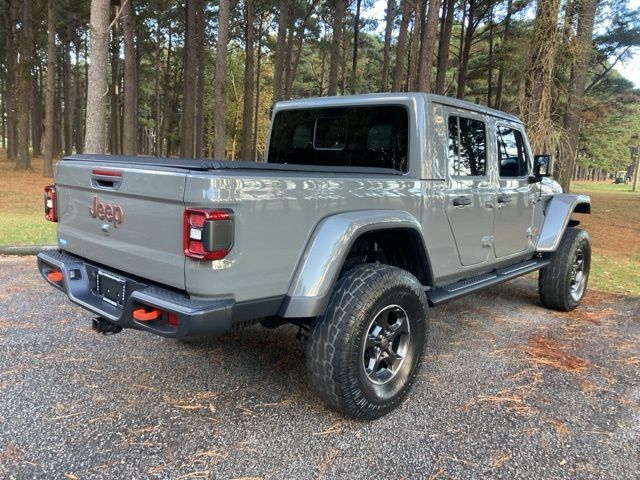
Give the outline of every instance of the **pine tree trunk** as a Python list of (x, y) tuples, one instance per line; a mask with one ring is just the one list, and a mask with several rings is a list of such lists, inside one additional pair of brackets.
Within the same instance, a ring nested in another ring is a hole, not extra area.
[(469, 58), (474, 34), (475, 32), (475, 13), (477, 0), (469, 0), (469, 8), (467, 14), (467, 26), (464, 32), (464, 40), (462, 44), (462, 49), (460, 59), (460, 64), (458, 74), (458, 80), (456, 94), (456, 98), (463, 99), (465, 91)]
[(289, 99), (291, 94), (291, 88), (293, 83), (292, 72), (292, 64), (294, 40), (296, 36), (296, 23), (298, 18), (295, 12), (295, 3), (290, 4), (290, 11), (288, 15), (289, 20), (288, 33), (285, 49), (283, 91), (283, 98)]
[(341, 45), (340, 73), (340, 95), (345, 95), (347, 91), (346, 89), (347, 85), (347, 62), (349, 55), (348, 42), (344, 38), (344, 34)]
[(0, 126), (1, 144), (3, 149), (6, 149), (6, 100), (7, 96), (6, 87), (5, 72), (0, 69), (0, 99), (1, 103), (0, 114)]
[(130, 155), (135, 156), (138, 152), (138, 120), (137, 87), (137, 55), (134, 41), (135, 23), (134, 13), (132, 5), (132, 0), (123, 3), (123, 24), (124, 46), (124, 92), (123, 117), (122, 150), (124, 155)]
[[(506, 60), (503, 55), (502, 61), (500, 63), (496, 88), (495, 107), (497, 109), (502, 109), (503, 93), (503, 88), (505, 72)], [(504, 50), (509, 40), (509, 34), (511, 25), (512, 5), (512, 0), (508, 0), (507, 5), (507, 11), (504, 22), (504, 27), (501, 44), (501, 49)]]
[(16, 160), (17, 156), (17, 134), (16, 87), (16, 66), (15, 29), (15, 19), (18, 2), (11, 2), (8, 8), (5, 17), (5, 43), (6, 67), (5, 96), (5, 105), (7, 120), (7, 156), (8, 160)]
[(30, 168), (31, 162), (29, 150), (30, 134), (30, 114), (32, 98), (32, 92), (31, 71), (33, 51), (33, 24), (31, 0), (22, 0), (22, 14), (21, 19), (22, 23), (20, 39), (20, 58), (18, 66), (18, 96), (19, 100), (18, 107), (18, 146), (16, 166), (17, 170), (25, 170)]
[(186, 0), (186, 25), (184, 39), (185, 37), (185, 51), (183, 87), (183, 103), (181, 125), (180, 150), (180, 156), (186, 158), (192, 158), (194, 155), (194, 138), (195, 116), (197, 69), (196, 46), (196, 0)]
[(529, 64), (524, 76), (524, 96), (521, 102), (521, 116), (525, 124), (532, 149), (534, 154), (551, 153), (555, 152), (559, 141), (558, 133), (555, 125), (551, 118), (551, 93), (556, 54), (558, 11), (561, 0), (538, 0), (536, 16), (531, 44)]
[(321, 41), (321, 60), (320, 75), (318, 92), (318, 96), (323, 96), (324, 94), (325, 67), (326, 63), (326, 48), (324, 48), (326, 45), (326, 37), (325, 35)]
[(296, 51), (292, 63), (291, 68), (287, 70), (286, 91), (285, 89), (286, 98), (291, 98), (293, 82), (296, 77), (298, 67), (300, 63), (303, 47), (304, 37), (307, 27), (309, 19), (319, 1), (320, 0), (311, 0), (308, 6), (305, 16), (300, 23), (296, 37)]
[(578, 22), (576, 38), (576, 50), (574, 62), (572, 66), (571, 79), (568, 96), (567, 109), (564, 118), (564, 126), (567, 136), (566, 148), (561, 149), (559, 176), (559, 180), (565, 191), (570, 191), (571, 173), (576, 162), (578, 153), (581, 114), (586, 84), (589, 73), (589, 65), (593, 52), (592, 42), (593, 38), (594, 22), (597, 5), (597, 0), (582, 0), (578, 7)]
[(385, 22), (385, 30), (383, 54), (383, 64), (381, 76), (381, 83), (380, 92), (386, 92), (389, 88), (389, 77), (391, 54), (391, 40), (396, 12), (396, 5), (395, 0), (387, 0), (387, 4)]
[(171, 83), (172, 72), (171, 65), (173, 41), (173, 32), (170, 24), (169, 23), (168, 33), (167, 50), (167, 54), (164, 71), (162, 88), (163, 96), (161, 120), (160, 129), (160, 139), (161, 151), (160, 156), (170, 156), (170, 137), (167, 133), (170, 127), (170, 118), (172, 114), (172, 109), (169, 108), (170, 96), (172, 91), (171, 87)]
[(354, 18), (354, 27), (353, 48), (352, 63), (350, 85), (350, 89), (352, 94), (356, 94), (358, 90), (357, 85), (357, 72), (358, 52), (359, 34), (360, 22), (361, 0), (356, 0), (356, 12)]
[[(425, 19), (423, 14), (423, 21), (424, 23), (421, 34), (421, 41), (420, 58), (417, 87), (419, 91), (426, 92), (431, 92), (431, 84), (433, 57), (435, 46), (440, 7), (440, 0), (429, 0), (428, 5), (428, 11)], [(426, 0), (424, 0), (426, 6)]]
[(346, 8), (346, 0), (334, 0), (333, 4), (334, 8), (333, 13), (331, 52), (329, 70), (329, 76), (328, 95), (332, 96), (336, 95), (338, 91), (339, 71), (340, 64), (342, 60), (341, 49), (343, 24)]
[(42, 72), (40, 66), (38, 66), (35, 73), (32, 78), (33, 103), (31, 121), (31, 131), (33, 155), (35, 157), (42, 155), (42, 125), (43, 121), (42, 116)]
[(418, 86), (418, 75), (420, 51), (420, 41), (421, 35), (423, 14), (424, 12), (418, 0), (415, 1), (415, 16), (413, 24), (413, 29), (410, 41), (409, 66), (407, 85), (408, 90), (413, 91), (417, 90)]
[(447, 0), (444, 13), (444, 21), (440, 33), (438, 49), (438, 61), (436, 81), (435, 93), (443, 95), (445, 93), (446, 77), (449, 61), (450, 45), (453, 27), (456, 0)]
[(105, 95), (107, 91), (108, 39), (109, 16), (110, 10), (110, 0), (91, 0), (90, 36), (91, 40), (90, 51), (90, 61), (88, 69), (85, 146), (83, 152), (90, 153), (105, 154), (105, 149), (106, 106)]
[(56, 72), (55, 79), (56, 77), (55, 94), (55, 111), (54, 116), (55, 120), (54, 139), (54, 157), (62, 156), (63, 152), (63, 128), (62, 89), (62, 78), (63, 74), (62, 72), (63, 56), (59, 50), (56, 63)]
[(197, 0), (196, 9), (196, 54), (198, 74), (197, 75), (195, 124), (194, 157), (201, 158), (203, 154), (204, 118), (205, 94), (205, 28), (206, 24), (204, 0)]
[[(72, 135), (73, 109), (73, 101), (71, 93), (71, 77), (70, 66), (71, 62), (70, 49), (70, 37), (64, 37), (63, 56), (63, 74), (62, 78), (64, 102), (63, 135), (64, 133), (64, 154), (69, 155), (73, 153), (73, 139)], [(66, 34), (70, 34), (70, 29), (67, 29)]]
[(230, 0), (220, 0), (219, 5), (218, 34), (216, 52), (216, 67), (214, 83), (214, 100), (216, 104), (216, 108), (214, 114), (214, 158), (219, 159), (225, 159), (226, 140), (225, 127), (226, 105), (226, 95), (225, 91), (227, 54), (227, 43), (229, 26), (230, 8)]
[(407, 39), (408, 27), (411, 16), (411, 8), (410, 3), (406, 0), (402, 1), (402, 13), (397, 42), (396, 57), (396, 63), (394, 69), (392, 91), (396, 92), (401, 91), (405, 72), (405, 61), (407, 45)]
[(279, 12), (276, 48), (274, 63), (274, 76), (273, 99), (274, 103), (282, 99), (282, 96), (284, 92), (283, 76), (285, 57), (285, 46), (287, 34), (289, 7), (289, 1), (285, 0), (281, 0), (279, 3)]
[(244, 84), (242, 130), (242, 144), (240, 154), (241, 160), (250, 160), (253, 141), (252, 132), (253, 109), (254, 76), (254, 9), (255, 7), (254, 0), (245, 0), (245, 59)]
[[(120, 44), (120, 34), (117, 22), (113, 28), (113, 32), (111, 38), (111, 75), (112, 73), (111, 84), (110, 111), (109, 110), (111, 124), (110, 127), (110, 154), (119, 156), (122, 152), (121, 131), (121, 114), (120, 107), (121, 77)], [(119, 6), (116, 6), (116, 16), (119, 16)]]
[(44, 151), (43, 176), (49, 177), (53, 176), (54, 125), (55, 93), (56, 49), (55, 38), (55, 33), (57, 21), (56, 16), (56, 6), (54, 0), (48, 0), (47, 28), (48, 32), (47, 49), (47, 76), (45, 106)]
[(493, 91), (492, 93), (493, 83), (493, 66), (494, 58), (493, 60), (494, 40), (493, 5), (490, 7), (490, 11), (489, 22), (487, 27), (489, 30), (489, 45), (488, 49), (487, 70), (487, 92), (486, 105), (492, 105), (492, 99)]
[(80, 38), (75, 38), (75, 52), (76, 62), (74, 68), (74, 86), (75, 90), (74, 101), (74, 141), (76, 153), (82, 153), (83, 149), (83, 129), (84, 123), (82, 120), (83, 116), (84, 92), (83, 83), (81, 79), (80, 60), (81, 51)]
[(256, 67), (255, 98), (253, 126), (254, 138), (252, 148), (252, 161), (258, 161), (258, 134), (259, 128), (260, 106), (261, 78), (262, 54), (262, 45), (265, 16), (266, 16), (264, 10), (260, 16), (258, 35)]
[(155, 92), (155, 117), (154, 121), (155, 137), (155, 145), (154, 154), (158, 157), (162, 155), (162, 146), (161, 125), (162, 119), (161, 112), (160, 89), (161, 66), (162, 42), (162, 36), (160, 28), (160, 20), (156, 18), (156, 33), (155, 72), (155, 82), (154, 86)]

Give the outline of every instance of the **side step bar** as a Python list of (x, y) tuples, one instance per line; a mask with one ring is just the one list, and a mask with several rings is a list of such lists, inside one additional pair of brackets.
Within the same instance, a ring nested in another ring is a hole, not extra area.
[(429, 303), (434, 306), (456, 299), (463, 296), (500, 283), (504, 282), (543, 268), (549, 264), (551, 260), (548, 258), (537, 258), (507, 267), (499, 269), (489, 273), (473, 277), (466, 279), (428, 291), (427, 295)]

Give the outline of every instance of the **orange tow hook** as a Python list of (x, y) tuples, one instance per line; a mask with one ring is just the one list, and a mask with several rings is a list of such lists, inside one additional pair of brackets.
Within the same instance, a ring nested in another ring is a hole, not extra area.
[(46, 274), (48, 280), (54, 283), (58, 283), (62, 281), (63, 279), (63, 275), (61, 271), (57, 270), (53, 270)]
[(161, 310), (155, 309), (148, 311), (143, 308), (133, 310), (133, 316), (135, 320), (142, 321), (150, 321), (158, 319), (161, 315)]

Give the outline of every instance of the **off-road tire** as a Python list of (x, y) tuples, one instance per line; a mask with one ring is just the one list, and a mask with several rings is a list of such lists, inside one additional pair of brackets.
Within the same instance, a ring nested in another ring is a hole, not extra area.
[[(383, 416), (398, 406), (410, 391), (419, 366), (428, 332), (428, 307), (426, 295), (419, 281), (407, 271), (391, 266), (379, 264), (362, 264), (345, 271), (340, 277), (335, 287), (325, 314), (317, 319), (311, 328), (307, 364), (313, 386), (325, 403), (330, 407), (350, 417), (364, 419), (373, 419)], [(390, 380), (382, 384), (376, 384), (364, 365), (366, 342), (372, 338), (369, 329), (388, 308), (397, 308), (406, 313), (405, 318), (410, 330), (405, 345), (405, 355)]]
[[(571, 227), (566, 229), (557, 251), (553, 255), (551, 263), (546, 267), (540, 270), (538, 281), (540, 298), (542, 305), (548, 308), (561, 311), (571, 311), (579, 305), (586, 291), (591, 263), (591, 247), (589, 235), (586, 231), (578, 228)], [(583, 284), (579, 291), (572, 290), (572, 284), (575, 274), (573, 270), (577, 257), (580, 253), (584, 262), (583, 273), (584, 277)]]

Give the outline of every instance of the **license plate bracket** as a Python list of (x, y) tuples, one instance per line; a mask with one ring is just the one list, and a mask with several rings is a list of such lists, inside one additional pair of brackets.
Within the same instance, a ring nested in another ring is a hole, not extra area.
[(126, 297), (126, 279), (98, 269), (96, 276), (96, 293), (106, 302), (118, 307), (122, 308), (124, 305)]

